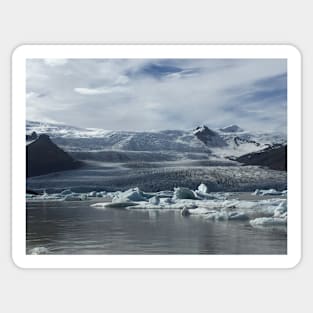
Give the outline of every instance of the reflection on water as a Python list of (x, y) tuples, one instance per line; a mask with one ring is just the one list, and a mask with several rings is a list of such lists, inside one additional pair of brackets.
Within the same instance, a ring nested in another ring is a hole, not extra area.
[(253, 229), (248, 222), (230, 221), (215, 222), (206, 220), (200, 217), (182, 217), (178, 211), (136, 211), (117, 209), (111, 209), (103, 210), (90, 207), (90, 202), (42, 202), (40, 203), (27, 203), (27, 253), (34, 251), (42, 251), (55, 254), (287, 254), (287, 236), (284, 229)]

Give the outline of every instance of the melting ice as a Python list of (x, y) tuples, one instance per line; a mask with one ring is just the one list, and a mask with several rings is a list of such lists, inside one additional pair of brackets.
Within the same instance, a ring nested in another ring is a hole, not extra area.
[(103, 191), (94, 191), (87, 193), (75, 193), (68, 189), (56, 194), (31, 195), (27, 194), (27, 201), (41, 201), (45, 200), (60, 201), (81, 201), (93, 199), (99, 199), (99, 201), (90, 205), (95, 208), (102, 209), (113, 208), (131, 210), (175, 210), (180, 211), (183, 216), (188, 217), (198, 216), (205, 219), (219, 221), (248, 221), (252, 227), (266, 227), (287, 226), (287, 201), (286, 199), (287, 191), (278, 191), (274, 189), (264, 190), (257, 190), (251, 194), (252, 197), (244, 199), (237, 197), (235, 193), (209, 192), (208, 187), (204, 184), (200, 184), (196, 190), (192, 190), (184, 187), (178, 187), (173, 190), (163, 191), (152, 193), (147, 193), (142, 191), (138, 188), (134, 188), (124, 191), (109, 192)]

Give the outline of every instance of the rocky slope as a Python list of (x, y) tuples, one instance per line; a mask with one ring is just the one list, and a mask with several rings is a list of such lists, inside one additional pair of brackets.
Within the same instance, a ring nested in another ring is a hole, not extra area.
[(236, 159), (237, 162), (243, 163), (247, 165), (258, 165), (265, 166), (271, 169), (283, 171), (287, 171), (287, 145), (278, 145), (276, 146), (269, 147), (261, 151), (252, 153), (246, 154)]
[(26, 146), (26, 176), (29, 177), (35, 176), (42, 175), (54, 172), (74, 169), (78, 168), (83, 164), (79, 161), (76, 161), (67, 153), (60, 148), (54, 143), (51, 140), (48, 135), (41, 134), (37, 140), (33, 142)]

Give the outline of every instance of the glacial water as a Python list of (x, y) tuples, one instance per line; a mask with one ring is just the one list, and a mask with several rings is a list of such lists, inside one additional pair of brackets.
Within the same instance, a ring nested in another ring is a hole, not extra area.
[(26, 249), (28, 254), (89, 254), (287, 254), (287, 234), (285, 228), (275, 227), (253, 228), (248, 221), (217, 221), (204, 219), (198, 216), (183, 217), (179, 211), (172, 211), (108, 209), (101, 209), (90, 206), (91, 201), (57, 202), (47, 201), (27, 202), (27, 236)]

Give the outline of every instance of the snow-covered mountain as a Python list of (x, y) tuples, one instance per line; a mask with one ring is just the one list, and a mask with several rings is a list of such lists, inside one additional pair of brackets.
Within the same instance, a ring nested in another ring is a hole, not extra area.
[(220, 131), (227, 133), (234, 133), (243, 132), (243, 128), (242, 130), (238, 125), (233, 125), (235, 124), (227, 126), (226, 127), (220, 128)]
[(140, 151), (173, 153), (177, 154), (190, 153), (209, 155), (220, 157), (238, 156), (263, 149), (272, 145), (286, 143), (286, 137), (284, 134), (272, 133), (258, 133), (245, 131), (236, 125), (229, 126), (219, 129), (211, 129), (206, 126), (202, 126), (198, 127), (193, 130), (178, 130), (144, 131), (140, 132), (130, 131), (114, 131), (92, 128), (81, 128), (59, 124), (54, 124), (41, 122), (27, 121), (26, 128), (26, 132), (28, 135), (35, 132), (39, 135), (43, 133), (49, 135), (54, 142), (68, 151), (104, 151), (108, 150), (123, 151)]
[(227, 144), (223, 138), (216, 132), (210, 129), (207, 126), (203, 125), (205, 126), (197, 127), (193, 132), (193, 134), (202, 142), (207, 146), (211, 148), (219, 147), (223, 147), (227, 145)]

